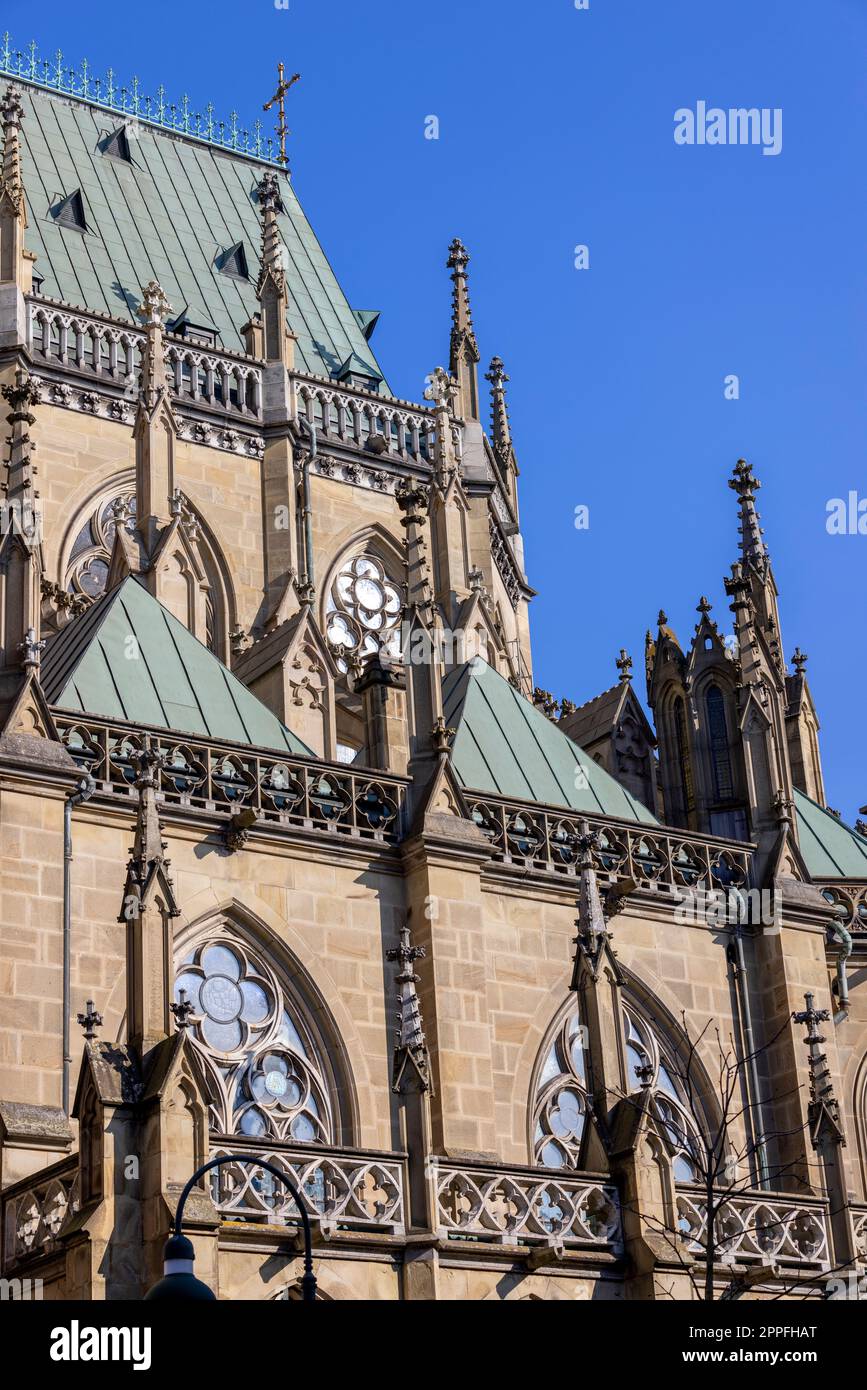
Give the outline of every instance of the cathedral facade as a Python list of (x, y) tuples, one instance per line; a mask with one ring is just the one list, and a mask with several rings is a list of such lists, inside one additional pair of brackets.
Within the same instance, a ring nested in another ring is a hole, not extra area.
[(3, 1280), (47, 1299), (138, 1299), (156, 1282), (182, 1187), (204, 1162), (224, 1159), (194, 1187), (184, 1215), (199, 1275), (224, 1300), (298, 1299), (302, 1264), (296, 1201), (259, 1159), (293, 1179), (310, 1222), (319, 1298), (342, 1300), (814, 1298), (867, 1267), (867, 830), (826, 808), (815, 712), (800, 648), (787, 664), (772, 562), (759, 525), (754, 471), (742, 460), (732, 470), (731, 622), (717, 623), (702, 597), (694, 634), (682, 645), (663, 612), (646, 642), (647, 718), (623, 650), (612, 689), (578, 704), (534, 686), (516, 457), (501, 358), (484, 370), (470, 311), (468, 251), (452, 241), (449, 365), (431, 370), (426, 401), (396, 399), (371, 346), (377, 313), (350, 307), (299, 205), (283, 159), (262, 138), (14, 52), (1, 49), (0, 352), (5, 447), (0, 558), (0, 1188)]

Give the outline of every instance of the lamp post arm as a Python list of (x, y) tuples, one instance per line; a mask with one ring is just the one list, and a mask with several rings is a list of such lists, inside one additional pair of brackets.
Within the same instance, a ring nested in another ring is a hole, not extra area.
[(316, 1282), (313, 1270), (311, 1224), (299, 1190), (293, 1181), (279, 1168), (263, 1159), (239, 1154), (224, 1154), (211, 1159), (196, 1170), (183, 1188), (176, 1212), (174, 1226), (175, 1235), (182, 1235), (183, 1216), (185, 1205), (191, 1191), (205, 1173), (229, 1162), (249, 1164), (266, 1170), (284, 1184), (293, 1198), (301, 1218), (304, 1244), (304, 1273), (301, 1280), (302, 1301), (316, 1301)]

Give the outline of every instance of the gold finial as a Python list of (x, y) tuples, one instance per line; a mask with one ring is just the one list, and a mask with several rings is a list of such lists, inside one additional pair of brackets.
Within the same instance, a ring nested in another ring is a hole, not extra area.
[(287, 82), (284, 75), (284, 65), (281, 61), (278, 65), (278, 85), (275, 94), (263, 107), (264, 112), (270, 110), (276, 102), (278, 110), (278, 123), (276, 129), (280, 147), (279, 160), (285, 170), (288, 164), (286, 149), (286, 137), (290, 133), (286, 125), (285, 112), (285, 95), (289, 90), (300, 78), (300, 74), (296, 73)]

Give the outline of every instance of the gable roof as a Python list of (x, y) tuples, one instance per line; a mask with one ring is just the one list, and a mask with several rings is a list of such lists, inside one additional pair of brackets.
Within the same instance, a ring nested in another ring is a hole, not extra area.
[[(447, 673), (443, 686), (445, 724), (456, 729), (451, 752), (452, 767), (460, 784), (469, 789), (547, 805), (561, 806), (592, 815), (604, 815), (656, 825), (655, 817), (503, 677), (479, 657)], [(585, 776), (577, 780), (576, 772), (580, 767)]]
[[(270, 165), (141, 121), (125, 128), (131, 162), (113, 157), (105, 145), (117, 132), (117, 115), (70, 95), (59, 95), (17, 78), (24, 114), (21, 130), (22, 162), (29, 223), (24, 243), (36, 254), (42, 295), (134, 323), (142, 287), (156, 278), (177, 311), (185, 304), (199, 305), (220, 333), (220, 346), (232, 351), (245, 351), (239, 328), (259, 309), (255, 293), (261, 233), (255, 185)], [(371, 377), (383, 379), (362, 327), (344, 295), (286, 176), (279, 174), (284, 213), (278, 218), (286, 255), (289, 324), (296, 337), (299, 369), (330, 377), (355, 353), (363, 360)], [(87, 228), (74, 237), (65, 232), (48, 210), (78, 191), (83, 195)], [(252, 252), (249, 281), (219, 272), (218, 254), (241, 242)]]
[(131, 574), (50, 641), (41, 665), (41, 684), (50, 705), (71, 711), (306, 756), (312, 756), (311, 750), (298, 738), (156, 599)]
[(800, 790), (795, 788), (794, 797), (800, 849), (807, 868), (812, 878), (849, 878), (867, 880), (867, 840)]

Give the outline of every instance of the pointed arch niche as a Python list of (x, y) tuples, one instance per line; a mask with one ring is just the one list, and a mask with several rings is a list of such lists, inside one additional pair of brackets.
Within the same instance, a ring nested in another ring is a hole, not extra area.
[(208, 1124), (213, 1136), (250, 1138), (266, 1144), (352, 1144), (355, 1125), (355, 1111), (347, 1057), (326, 1004), (301, 966), (267, 929), (231, 908), (181, 933), (175, 946), (174, 1002), (191, 1004), (189, 1034), (199, 1053), (212, 1093)]
[[(228, 568), (212, 533), (187, 498), (179, 494), (181, 523), (161, 561), (164, 570), (161, 599), (187, 628), (228, 666), (229, 662), (229, 632), (237, 620)], [(94, 493), (77, 513), (66, 534), (61, 551), (59, 587), (69, 598), (92, 602), (105, 593), (116, 527), (115, 506), (122, 502), (129, 514), (124, 526), (135, 537), (136, 504), (134, 471), (126, 471)]]

